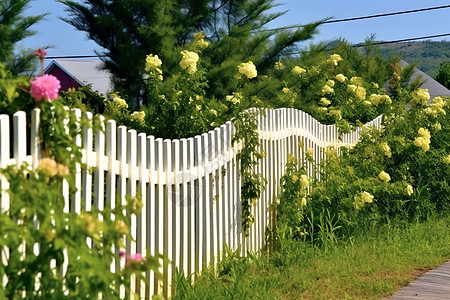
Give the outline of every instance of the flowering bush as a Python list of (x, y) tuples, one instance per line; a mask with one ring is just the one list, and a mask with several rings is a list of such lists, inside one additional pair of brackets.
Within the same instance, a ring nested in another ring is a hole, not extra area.
[(345, 64), (344, 68), (339, 65), (345, 61), (339, 54), (333, 54), (311, 66), (293, 65), (290, 72), (286, 72), (282, 77), (284, 87), (273, 100), (267, 100), (271, 107), (293, 107), (309, 113), (321, 122), (327, 124), (337, 124), (341, 130), (348, 132), (353, 125), (360, 125), (391, 109), (392, 101), (385, 89), (379, 88), (378, 82), (367, 82), (361, 77), (351, 75), (356, 72)]
[[(152, 269), (156, 271), (159, 266), (159, 258), (148, 255), (138, 254), (127, 256), (125, 266), (121, 267), (119, 249), (124, 246), (124, 238), (132, 239), (129, 232), (131, 214), (138, 214), (141, 206), (139, 197), (126, 196), (127, 202), (123, 206), (119, 200), (114, 208), (107, 207), (103, 210), (92, 209), (86, 212), (82, 207), (79, 213), (69, 212), (68, 204), (63, 195), (63, 185), (68, 185), (70, 195), (76, 191), (75, 180), (76, 164), (81, 164), (81, 149), (75, 144), (76, 136), (80, 135), (82, 126), (77, 126), (76, 118), (73, 112), (67, 110), (58, 99), (58, 82), (53, 78), (44, 75), (35, 78), (31, 84), (31, 95), (40, 107), (42, 159), (35, 170), (25, 162), (21, 167), (9, 166), (0, 170), (0, 175), (5, 177), (9, 183), (9, 188), (6, 192), (9, 196), (9, 205), (0, 214), (0, 249), (2, 253), (2, 261), (0, 265), (0, 277), (4, 281), (0, 288), (0, 299), (96, 299), (119, 299), (121, 285), (129, 292), (131, 274), (137, 274)], [(9, 95), (13, 102), (19, 93), (10, 91), (18, 89), (18, 84), (23, 81), (13, 79), (0, 86), (0, 92)], [(121, 101), (116, 101), (118, 106), (123, 106)]]
[[(283, 189), (277, 209), (279, 230), (284, 234), (287, 230), (295, 233), (294, 237), (300, 237), (299, 232), (315, 243), (327, 243), (338, 236), (351, 236), (356, 231), (397, 218), (404, 220), (426, 219), (430, 215), (439, 213), (448, 214), (450, 207), (450, 186), (449, 182), (450, 174), (449, 160), (450, 146), (450, 123), (447, 116), (450, 102), (448, 98), (439, 98), (427, 104), (429, 99), (425, 99), (426, 91), (418, 89), (411, 92), (404, 90), (399, 92), (407, 99), (393, 99), (393, 101), (417, 103), (417, 95), (421, 95), (420, 105), (412, 105), (411, 109), (398, 109), (384, 117), (384, 126), (380, 129), (368, 128), (363, 131), (361, 141), (351, 149), (341, 148), (341, 155), (337, 155), (337, 149), (328, 149), (327, 157), (320, 169), (320, 182), (312, 178), (309, 194), (304, 195), (300, 182), (295, 185), (304, 170), (290, 159), (286, 166), (286, 172), (282, 180)], [(432, 114), (428, 112), (435, 109), (438, 104), (439, 110)], [(302, 202), (303, 198), (307, 199), (305, 207)], [(304, 166), (305, 161), (301, 161), (300, 166)], [(311, 155), (305, 151), (306, 158)]]
[(32, 80), (31, 85), (30, 92), (32, 97), (37, 100), (45, 100), (52, 101), (58, 98), (59, 94), (59, 90), (61, 86), (58, 79), (52, 75), (45, 74)]

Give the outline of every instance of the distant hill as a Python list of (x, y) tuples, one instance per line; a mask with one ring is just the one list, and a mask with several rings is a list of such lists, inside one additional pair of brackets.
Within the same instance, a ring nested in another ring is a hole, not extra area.
[(409, 63), (416, 63), (418, 68), (432, 77), (435, 78), (439, 69), (440, 64), (445, 61), (450, 61), (450, 41), (418, 41), (416, 42), (406, 42), (384, 45), (379, 46), (385, 56), (390, 57), (390, 52), (400, 55), (402, 59)]

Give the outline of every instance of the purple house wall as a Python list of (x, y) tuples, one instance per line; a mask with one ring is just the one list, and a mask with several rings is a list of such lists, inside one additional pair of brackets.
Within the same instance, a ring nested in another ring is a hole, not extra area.
[(58, 66), (56, 64), (48, 73), (58, 78), (61, 84), (61, 91), (66, 91), (70, 88), (74, 88), (76, 89), (82, 86)]
[(66, 91), (70, 88), (78, 88), (86, 85), (90, 85), (92, 90), (104, 95), (108, 95), (113, 89), (113, 85), (111, 79), (111, 74), (102, 66), (104, 66), (103, 62), (99, 61), (69, 60), (54, 60), (45, 68), (44, 73), (53, 75), (59, 79), (61, 83), (61, 90)]

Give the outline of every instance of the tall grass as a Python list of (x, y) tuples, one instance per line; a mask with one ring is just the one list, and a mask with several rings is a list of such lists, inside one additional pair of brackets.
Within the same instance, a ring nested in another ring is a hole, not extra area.
[(314, 246), (305, 241), (280, 238), (278, 249), (269, 255), (261, 253), (258, 257), (252, 254), (245, 258), (240, 257), (237, 253), (227, 250), (223, 261), (216, 270), (209, 270), (195, 280), (193, 284), (183, 276), (178, 274), (176, 299), (379, 299), (392, 293), (428, 269), (438, 266), (450, 257), (450, 217), (440, 218), (435, 217), (425, 222), (406, 223), (397, 221), (359, 233), (344, 241), (325, 236), (320, 246)]

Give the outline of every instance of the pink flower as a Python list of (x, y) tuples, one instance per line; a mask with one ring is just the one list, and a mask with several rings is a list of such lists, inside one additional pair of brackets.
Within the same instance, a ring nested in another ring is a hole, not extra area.
[(31, 86), (30, 90), (31, 96), (37, 100), (45, 100), (52, 101), (58, 98), (58, 92), (61, 87), (60, 82), (55, 76), (46, 74), (41, 76), (37, 77), (31, 82)]
[(126, 254), (125, 250), (121, 249), (119, 252), (119, 256), (120, 258), (124, 258), (126, 255)]
[(42, 48), (38, 48), (34, 53), (34, 54), (32, 55), (37, 56), (42, 60), (47, 56), (47, 52), (43, 49)]
[(141, 262), (143, 259), (141, 254), (139, 253), (135, 253), (137, 254), (132, 254), (126, 257), (126, 265), (128, 265), (135, 262)]

